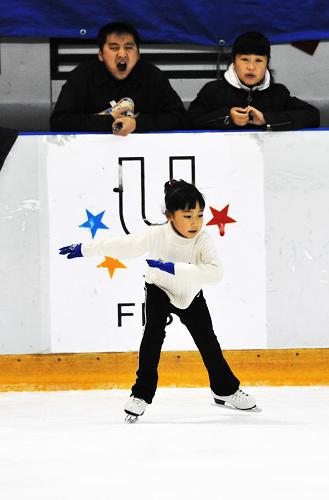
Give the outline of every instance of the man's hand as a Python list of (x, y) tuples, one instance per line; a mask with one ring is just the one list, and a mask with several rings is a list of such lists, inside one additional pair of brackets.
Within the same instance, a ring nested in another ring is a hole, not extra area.
[(132, 99), (127, 97), (122, 99), (117, 103), (114, 101), (110, 101), (110, 107), (97, 114), (102, 115), (111, 115), (114, 119), (114, 120), (118, 118), (122, 113), (126, 116), (132, 116), (134, 113), (134, 103)]
[(129, 116), (133, 115), (134, 111), (134, 106), (132, 105), (128, 102), (124, 102), (124, 99), (117, 104), (117, 105), (113, 107), (110, 113), (111, 115), (114, 119), (115, 120), (119, 118), (123, 115), (124, 116)]
[(112, 125), (112, 130), (114, 135), (125, 136), (126, 136), (131, 133), (136, 129), (136, 120), (134, 117), (122, 115), (119, 115)]
[(161, 270), (174, 275), (175, 273), (175, 268), (174, 263), (170, 262), (164, 262), (160, 260), (146, 259), (147, 264), (151, 267), (157, 268)]
[(112, 116), (114, 120), (116, 120), (122, 116), (122, 109), (118, 110), (112, 110), (110, 113), (111, 117)]
[(73, 244), (69, 246), (61, 247), (59, 250), (59, 254), (62, 255), (67, 255), (67, 259), (71, 259), (79, 257), (83, 257), (81, 250), (81, 243), (78, 244)]
[(248, 109), (249, 120), (248, 123), (251, 124), (259, 126), (264, 125), (266, 123), (262, 112), (255, 108), (251, 106), (250, 106), (246, 109)]
[(232, 107), (230, 110), (230, 116), (234, 124), (242, 127), (246, 125), (249, 121), (248, 111), (248, 107), (246, 108), (236, 107)]

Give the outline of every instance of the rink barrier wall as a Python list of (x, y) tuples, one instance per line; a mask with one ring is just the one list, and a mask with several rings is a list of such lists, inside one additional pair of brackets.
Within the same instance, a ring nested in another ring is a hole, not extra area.
[[(163, 183), (171, 176), (195, 181), (205, 194), (208, 204), (205, 222), (211, 218), (209, 206), (220, 209), (229, 205), (230, 213), (238, 223), (229, 225), (223, 239), (215, 225), (205, 228), (213, 237), (223, 264), (224, 276), (221, 285), (206, 288), (205, 294), (216, 334), (225, 350), (329, 348), (328, 322), (329, 252), (328, 240), (329, 186), (328, 166), (329, 148), (329, 130), (270, 132), (202, 132), (155, 134), (132, 134), (125, 138), (104, 134), (63, 134), (19, 135), (0, 172), (0, 308), (1, 354), (128, 352), (138, 351), (142, 330), (144, 293), (141, 279), (146, 265), (143, 259), (131, 259), (126, 269), (117, 270), (113, 279), (97, 258), (69, 263), (58, 255), (58, 248), (70, 242), (91, 241), (93, 236), (84, 225), (86, 209), (95, 214), (104, 214), (109, 233), (99, 231), (97, 237), (125, 234), (125, 228), (131, 232), (145, 230), (147, 221), (160, 222)], [(182, 323), (176, 318), (168, 327), (164, 349), (169, 352), (194, 350), (195, 346)]]
[[(0, 391), (41, 391), (72, 390), (117, 389), (130, 388), (134, 381), (138, 362), (138, 352), (126, 353), (85, 353), (63, 354), (0, 355)], [(319, 349), (285, 349), (263, 350), (236, 350), (224, 351), (225, 358), (244, 386), (294, 386), (329, 385), (329, 349), (321, 348)], [(207, 373), (199, 353), (195, 351), (182, 351), (172, 352), (166, 351), (161, 354), (159, 370), (159, 387), (205, 387), (209, 385)]]

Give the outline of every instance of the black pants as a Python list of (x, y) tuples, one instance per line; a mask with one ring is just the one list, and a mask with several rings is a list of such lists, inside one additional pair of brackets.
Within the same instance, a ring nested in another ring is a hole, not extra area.
[(165, 329), (168, 316), (172, 313), (176, 314), (187, 328), (199, 350), (208, 373), (211, 389), (218, 395), (228, 395), (233, 393), (238, 389), (240, 382), (234, 375), (224, 358), (218, 341), (213, 329), (211, 318), (202, 291), (196, 296), (190, 306), (186, 309), (178, 309), (171, 304), (167, 295), (161, 289), (154, 285), (146, 284), (146, 300), (145, 304), (146, 322), (139, 353), (139, 364), (136, 382), (132, 388), (132, 395), (144, 399), (147, 403), (151, 403), (157, 388), (158, 376), (157, 370), (162, 346), (165, 336)]

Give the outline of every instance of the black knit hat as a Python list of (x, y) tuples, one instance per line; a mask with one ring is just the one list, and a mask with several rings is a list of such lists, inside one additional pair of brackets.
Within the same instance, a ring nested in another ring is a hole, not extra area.
[(247, 32), (238, 36), (235, 41), (233, 45), (232, 52), (233, 60), (237, 54), (249, 54), (264, 55), (270, 58), (270, 52), (271, 48), (268, 40), (262, 33), (258, 32)]

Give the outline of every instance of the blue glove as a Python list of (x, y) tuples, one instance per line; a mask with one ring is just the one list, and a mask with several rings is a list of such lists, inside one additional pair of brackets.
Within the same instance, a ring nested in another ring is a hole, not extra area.
[(81, 250), (81, 243), (78, 244), (71, 244), (73, 245), (63, 247), (59, 249), (59, 254), (62, 255), (67, 255), (67, 259), (71, 259), (79, 257), (83, 257)]
[(151, 267), (157, 268), (168, 273), (175, 275), (175, 270), (174, 263), (172, 262), (164, 262), (160, 260), (146, 259), (147, 264)]

